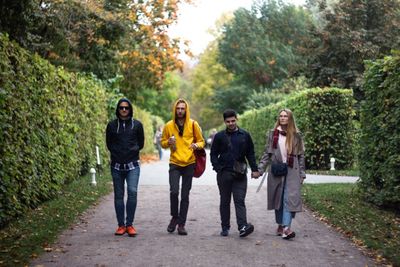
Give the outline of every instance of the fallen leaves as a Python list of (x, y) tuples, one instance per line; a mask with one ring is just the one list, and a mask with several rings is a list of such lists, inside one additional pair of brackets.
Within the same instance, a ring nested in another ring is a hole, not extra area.
[(317, 186), (307, 186), (307, 194), (303, 194), (304, 199), (308, 209), (311, 209), (313, 217), (327, 225), (351, 240), (359, 249), (364, 254), (372, 258), (380, 265), (389, 264), (389, 259), (397, 263), (398, 259), (397, 252), (400, 246), (399, 238), (400, 236), (400, 218), (391, 212), (383, 210), (359, 199), (353, 192), (348, 185), (335, 185), (335, 189), (328, 185), (321, 185)]
[(45, 247), (43, 248), (45, 252), (52, 252), (53, 250), (53, 248), (49, 247)]
[(154, 154), (150, 155), (141, 155), (140, 157), (140, 161), (143, 163), (148, 163), (152, 162), (157, 161), (159, 160), (158, 156)]
[(360, 247), (364, 247), (364, 242), (362, 240), (358, 239), (357, 238), (353, 236), (351, 239), (353, 243)]

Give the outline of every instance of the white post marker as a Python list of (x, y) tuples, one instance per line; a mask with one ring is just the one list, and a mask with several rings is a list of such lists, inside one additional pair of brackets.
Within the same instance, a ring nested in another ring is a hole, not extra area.
[(96, 178), (96, 172), (95, 168), (91, 168), (90, 171), (90, 172), (92, 176), (91, 185), (95, 186), (97, 185)]
[(330, 170), (335, 170), (335, 165), (334, 167), (335, 163), (335, 158), (331, 157), (333, 158), (330, 158), (330, 161), (331, 165)]
[(99, 148), (100, 147), (96, 146), (96, 153), (97, 161), (97, 165), (100, 165), (100, 159)]
[(96, 160), (97, 165), (97, 169), (99, 176), (101, 176), (100, 159), (99, 147), (96, 145), (96, 156), (97, 162)]

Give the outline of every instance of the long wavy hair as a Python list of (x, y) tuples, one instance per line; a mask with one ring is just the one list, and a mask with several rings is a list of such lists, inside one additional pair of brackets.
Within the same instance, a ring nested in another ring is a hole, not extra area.
[(290, 109), (285, 108), (281, 110), (280, 110), (278, 114), (274, 129), (277, 129), (280, 124), (279, 117), (282, 112), (286, 112), (288, 116), (288, 123), (286, 133), (286, 147), (289, 155), (290, 154), (291, 154), (293, 150), (293, 142), (295, 134), (299, 132), (299, 131), (296, 125), (295, 120), (293, 113)]

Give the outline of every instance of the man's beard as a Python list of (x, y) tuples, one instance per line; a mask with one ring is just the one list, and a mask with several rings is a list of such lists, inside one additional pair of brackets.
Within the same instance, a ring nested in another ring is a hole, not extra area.
[(237, 125), (233, 125), (235, 126), (229, 126), (228, 129), (230, 131), (234, 131), (237, 127)]

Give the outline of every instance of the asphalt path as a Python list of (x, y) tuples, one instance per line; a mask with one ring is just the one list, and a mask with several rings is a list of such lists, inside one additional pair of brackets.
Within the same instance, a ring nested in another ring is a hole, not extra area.
[[(190, 206), (186, 228), (189, 234), (185, 236), (179, 236), (176, 232), (171, 234), (166, 231), (169, 219), (168, 154), (166, 150), (164, 160), (142, 165), (138, 198), (138, 204), (134, 224), (138, 232), (137, 237), (114, 236), (116, 221), (113, 203), (113, 194), (104, 197), (99, 204), (90, 209), (73, 225), (60, 235), (56, 243), (51, 246), (51, 251), (47, 252), (31, 262), (31, 266), (183, 266), (272, 266), (276, 267), (303, 266), (350, 266), (377, 266), (374, 262), (360, 251), (350, 240), (318, 220), (307, 210), (296, 215), (292, 227), (296, 234), (295, 240), (287, 241), (275, 235), (274, 212), (266, 209), (267, 192), (265, 184), (257, 194), (256, 191), (260, 180), (250, 179), (246, 201), (248, 221), (255, 225), (254, 233), (244, 238), (239, 238), (235, 220), (235, 213), (232, 206), (231, 219), (232, 228), (229, 237), (220, 237), (219, 196), (215, 175), (209, 165), (202, 178), (194, 179), (190, 197)], [(339, 178), (308, 175), (306, 181), (311, 183), (326, 182), (354, 182), (357, 177)]]

